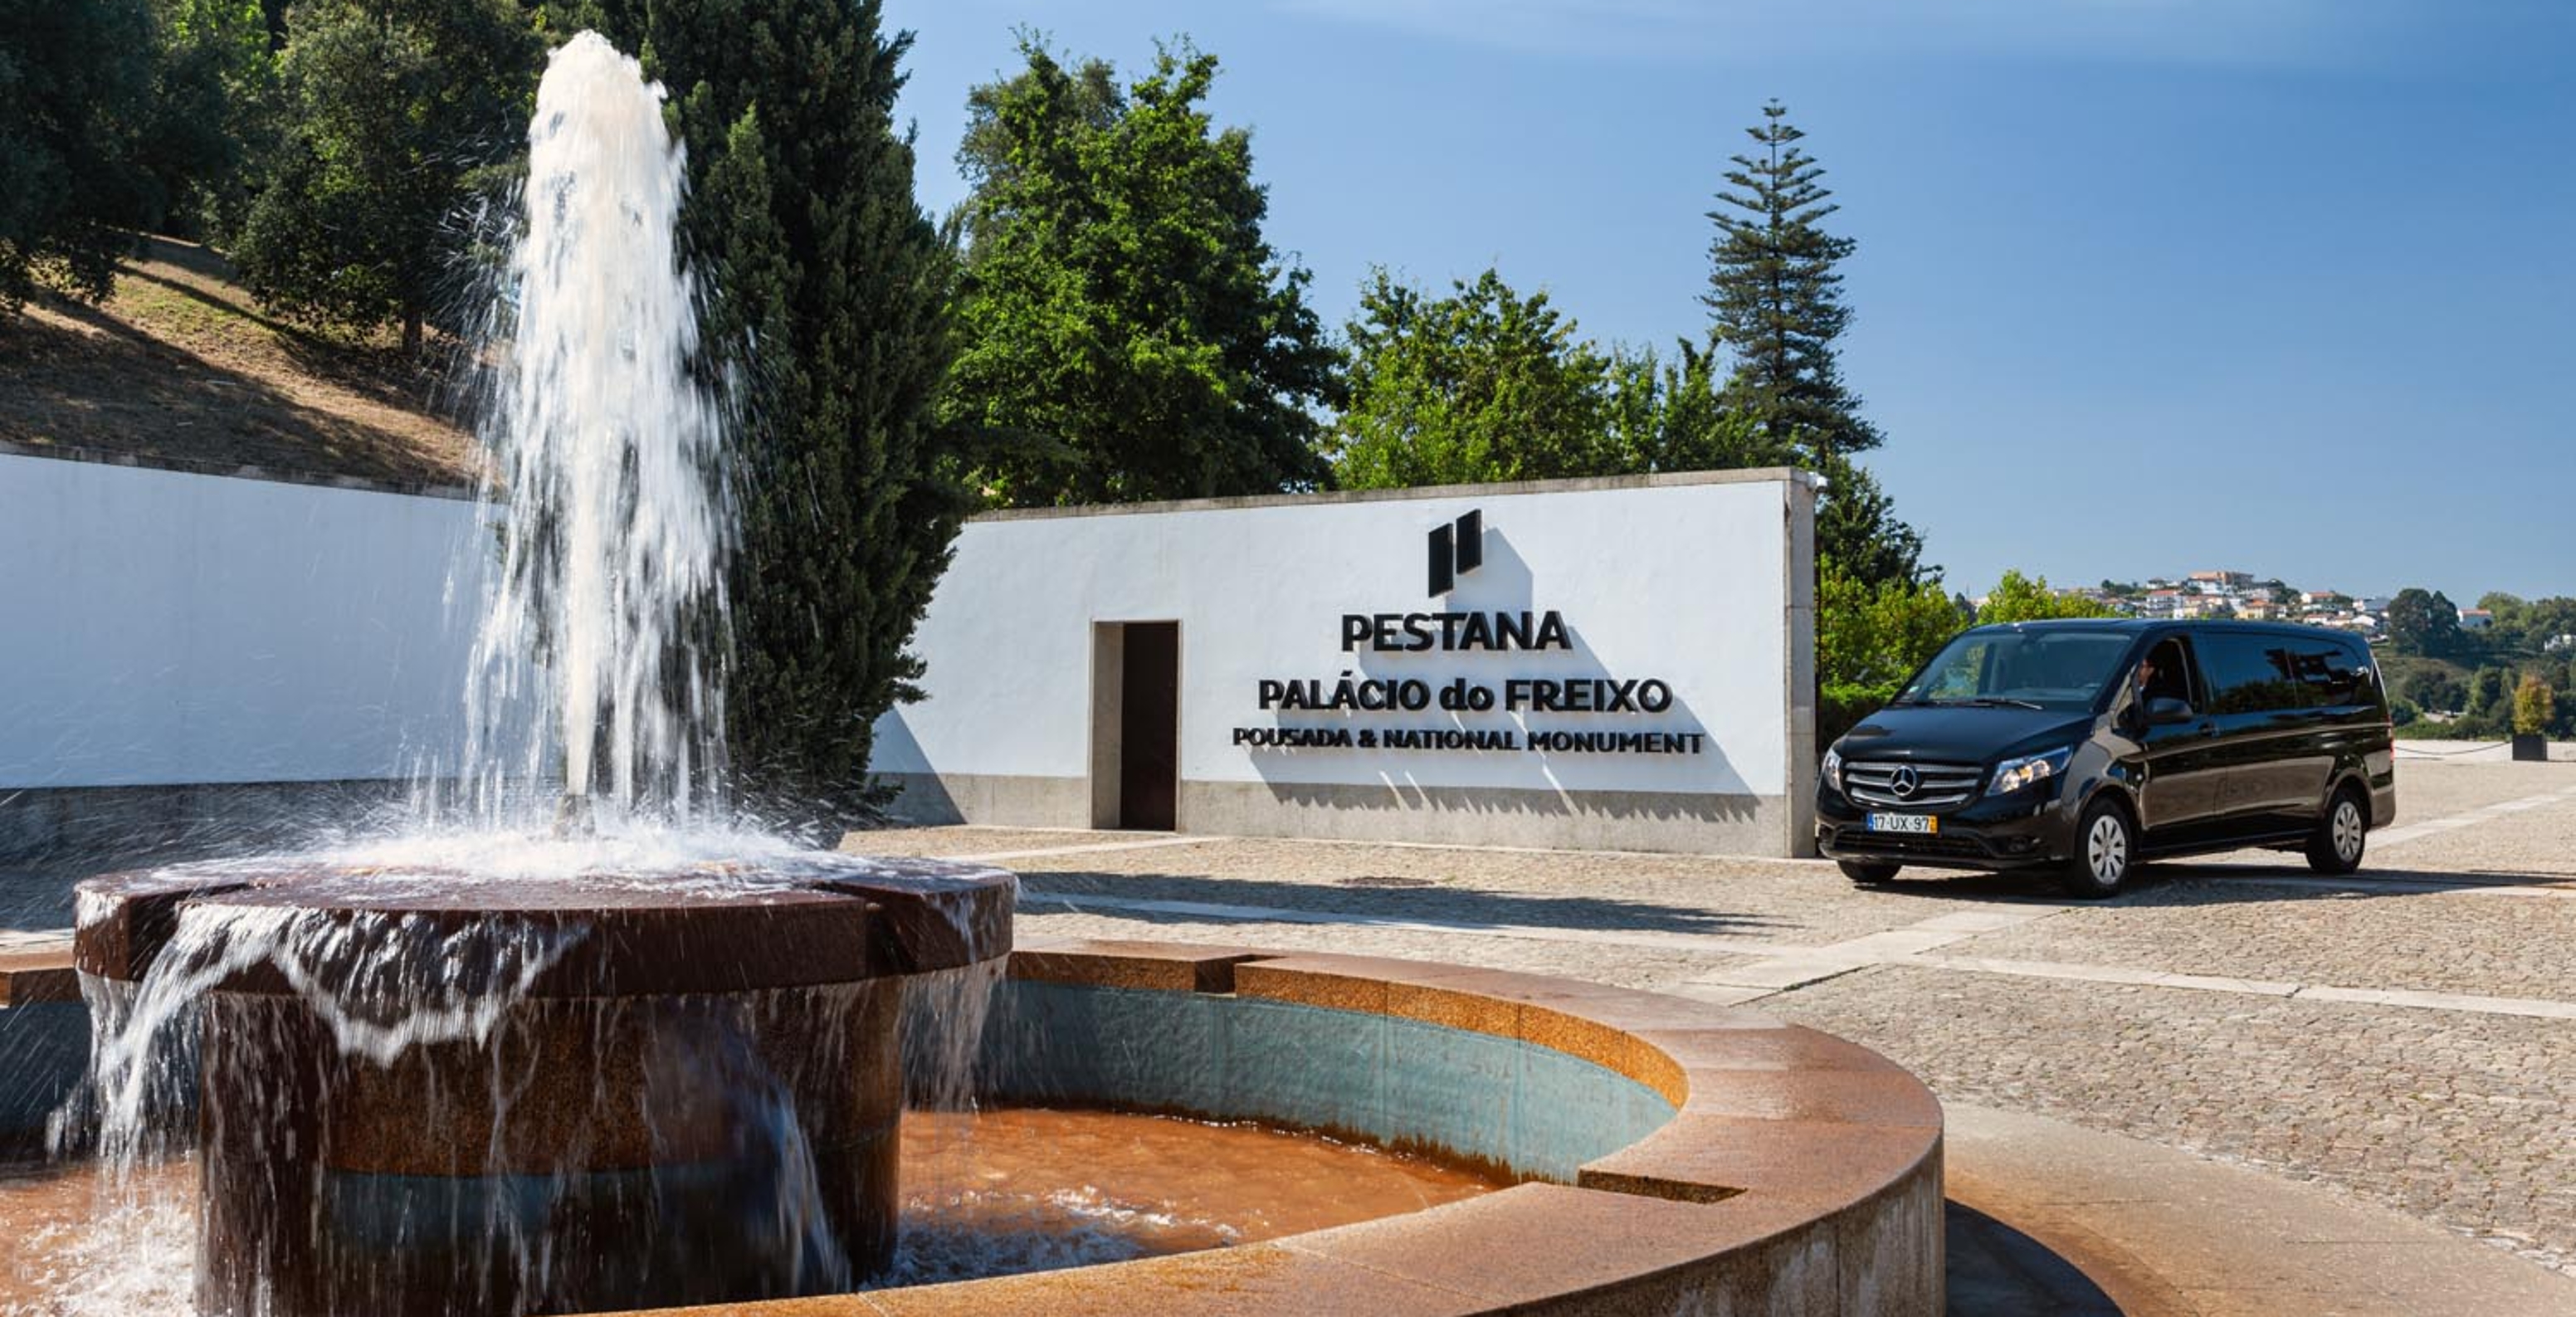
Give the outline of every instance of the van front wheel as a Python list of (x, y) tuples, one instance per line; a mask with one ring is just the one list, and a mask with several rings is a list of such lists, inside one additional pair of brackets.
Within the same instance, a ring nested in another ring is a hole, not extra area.
[(2337, 875), (2351, 873), (2359, 867), (2364, 854), (2370, 814), (2361, 793), (2348, 784), (2337, 792), (2308, 842), (2306, 853), (2311, 869), (2322, 874)]
[(2105, 795), (2089, 804), (2080, 818), (2075, 849), (2062, 874), (2062, 885), (2070, 895), (2090, 899), (2108, 898), (2118, 893), (2132, 866), (2136, 847), (2134, 826), (2125, 807), (2116, 798)]

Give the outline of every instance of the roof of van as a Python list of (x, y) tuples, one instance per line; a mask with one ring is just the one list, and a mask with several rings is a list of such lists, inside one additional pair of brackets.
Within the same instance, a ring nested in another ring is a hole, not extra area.
[(2154, 630), (2199, 627), (2307, 635), (2329, 635), (2363, 643), (2363, 638), (2346, 630), (2292, 622), (2250, 621), (2230, 619), (2155, 619), (2120, 617), (2035, 620), (1987, 624), (1971, 629), (2062, 630), (2093, 630), (2136, 634)]

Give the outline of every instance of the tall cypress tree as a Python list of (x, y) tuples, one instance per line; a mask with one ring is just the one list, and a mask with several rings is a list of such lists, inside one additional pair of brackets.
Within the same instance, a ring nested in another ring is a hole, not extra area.
[(1827, 233), (1820, 224), (1839, 209), (1816, 161), (1797, 145), (1805, 135), (1788, 121), (1785, 107), (1774, 100), (1763, 107), (1764, 123), (1747, 129), (1755, 150), (1734, 156), (1710, 219), (1715, 225), (1709, 290), (1702, 299), (1711, 311), (1712, 335), (1734, 358), (1725, 396), (1730, 406), (1757, 426), (1774, 449), (1791, 452), (1828, 481), (1816, 528), (1819, 553), (1867, 584), (1912, 583), (1921, 571), (1919, 534), (1893, 515), (1891, 502), (1853, 455), (1879, 446), (1884, 436), (1860, 414), (1861, 400), (1842, 381), (1836, 344), (1851, 322), (1838, 265), (1856, 250), (1856, 240)]
[(920, 663), (905, 651), (948, 555), (966, 500), (943, 468), (931, 410), (953, 354), (945, 307), (952, 266), (947, 247), (914, 198), (914, 149), (892, 117), (910, 34), (883, 32), (880, 0), (612, 0), (569, 8), (560, 18), (597, 27), (666, 84), (690, 156), (692, 198), (683, 211), (687, 239), (710, 296), (705, 337), (717, 368), (741, 389), (733, 469), (742, 540), (730, 583), (735, 653), (724, 709), (734, 775), (753, 804), (783, 823), (828, 824), (848, 820), (871, 799), (865, 773), (876, 716), (914, 694)]

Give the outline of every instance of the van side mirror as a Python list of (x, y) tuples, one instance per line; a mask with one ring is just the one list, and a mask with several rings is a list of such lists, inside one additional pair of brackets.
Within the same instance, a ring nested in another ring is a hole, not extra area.
[(2146, 721), (2151, 726), (2167, 726), (2188, 723), (2196, 716), (2194, 710), (2186, 700), (2170, 697), (2156, 697), (2148, 700), (2146, 706)]

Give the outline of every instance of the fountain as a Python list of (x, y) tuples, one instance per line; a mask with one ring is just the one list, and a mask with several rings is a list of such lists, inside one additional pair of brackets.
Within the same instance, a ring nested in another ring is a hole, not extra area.
[[(554, 54), (537, 99), (521, 233), (493, 317), (496, 566), (486, 575), (462, 760), (424, 775), (420, 824), (401, 835), (311, 853), (172, 866), (81, 883), (71, 953), (0, 951), (0, 1134), (22, 1131), (29, 1093), (48, 1108), (56, 1165), (104, 1199), (68, 1241), (24, 1226), (65, 1215), (44, 1184), (0, 1175), (0, 1236), (35, 1235), (48, 1314), (195, 1309), (203, 1317), (461, 1317), (708, 1305), (732, 1317), (854, 1317), (866, 1313), (1696, 1311), (1938, 1313), (1941, 1300), (1941, 1110), (1918, 1081), (1862, 1048), (1758, 1014), (1589, 984), (1362, 957), (1141, 943), (1013, 943), (1015, 878), (975, 865), (817, 853), (724, 822), (722, 671), (727, 503), (719, 413), (696, 378), (694, 292), (671, 240), (684, 174), (655, 89), (601, 38), (584, 33)], [(952, 1111), (897, 1124), (926, 1090), (1006, 1110), (1009, 1158), (905, 1200), (917, 1136), (973, 1127)], [(1278, 1132), (1312, 1134), (1263, 1207), (1183, 1221), (1170, 1202), (1280, 1172)], [(1118, 1121), (1155, 1120), (1143, 1190), (1104, 1205), (1089, 1198), (1139, 1171), (1082, 1159)], [(1443, 1164), (1311, 1212), (1352, 1155), (1393, 1166), (1411, 1154)], [(192, 1266), (165, 1255), (193, 1219)]]
[[(79, 887), (76, 961), (97, 1011), (94, 1114), (106, 1156), (126, 1164), (181, 1140), (191, 1110), (201, 1186), (196, 1287), (199, 1312), (280, 1317), (549, 1312), (844, 1291), (882, 1270), (894, 1248), (902, 980), (992, 964), (1009, 950), (1013, 879), (987, 868), (818, 854), (695, 825), (720, 802), (723, 492), (718, 414), (693, 376), (696, 293), (672, 243), (684, 160), (663, 126), (661, 91), (595, 33), (556, 51), (538, 93), (520, 235), (496, 309), (495, 356), (507, 361), (488, 411), (503, 533), (466, 693), (471, 729), (457, 793), (417, 836), (335, 855), (190, 866), (92, 880)], [(533, 810), (526, 783), (558, 779), (559, 805)]]

